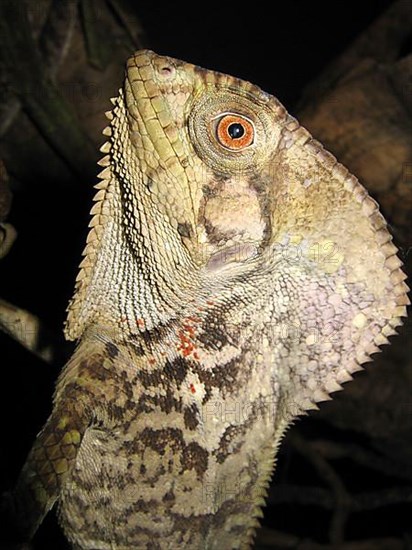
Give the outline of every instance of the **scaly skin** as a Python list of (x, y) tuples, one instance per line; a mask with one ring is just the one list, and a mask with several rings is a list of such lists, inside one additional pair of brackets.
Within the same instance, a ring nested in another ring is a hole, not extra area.
[[(252, 84), (143, 50), (128, 60), (125, 83), (110, 113), (101, 175), (89, 234), (73, 300), (69, 306), (66, 337), (80, 341), (77, 350), (60, 375), (52, 415), (34, 444), (14, 494), (16, 514), (28, 539), (33, 535), (47, 511), (58, 501), (61, 525), (75, 549), (225, 549), (250, 547), (273, 466), (278, 442), (291, 420), (335, 392), (395, 331), (408, 303), (401, 265), (378, 207), (355, 178), (301, 128), (278, 101)], [(240, 120), (245, 141), (222, 142), (220, 121)]]

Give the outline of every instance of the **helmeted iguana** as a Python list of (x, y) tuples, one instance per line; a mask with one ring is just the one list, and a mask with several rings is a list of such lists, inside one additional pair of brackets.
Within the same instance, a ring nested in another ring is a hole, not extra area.
[(66, 337), (79, 343), (58, 381), (52, 414), (35, 442), (12, 496), (22, 535), (29, 539), (56, 501), (64, 533), (75, 549), (215, 549), (248, 548), (252, 543), (280, 439), (291, 420), (334, 392), (395, 332), (408, 302), (401, 264), (381, 213), (362, 185), (295, 120), (276, 99), (247, 82), (143, 50), (129, 58), (124, 85), (109, 112), (102, 168), (88, 238), (65, 328)]

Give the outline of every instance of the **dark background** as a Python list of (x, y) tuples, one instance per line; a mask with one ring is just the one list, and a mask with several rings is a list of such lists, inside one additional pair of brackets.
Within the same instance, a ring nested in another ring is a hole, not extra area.
[[(175, 3), (166, 4), (129, 2), (129, 25), (140, 24), (144, 33), (138, 36), (142, 44), (156, 51), (249, 80), (278, 97), (293, 114), (305, 87), (319, 75), (391, 2), (387, 0), (339, 1), (317, 1), (293, 0), (265, 4), (258, 2), (239, 4), (222, 2), (218, 8), (197, 2), (186, 8)], [(3, 137), (1, 155), (5, 159), (14, 198), (9, 220), (18, 230), (19, 236), (10, 253), (0, 264), (1, 296), (13, 303), (38, 315), (47, 326), (59, 333), (63, 324), (66, 306), (72, 292), (81, 252), (85, 241), (92, 188), (98, 170), (92, 157), (85, 175), (80, 177), (55, 153), (47, 153), (49, 146), (24, 108)], [(1, 399), (2, 434), (0, 448), (0, 479), (2, 489), (11, 487), (35, 436), (45, 421), (50, 410), (53, 387), (62, 362), (73, 346), (64, 347), (53, 365), (45, 364), (8, 337), (0, 333)], [(111, 108), (107, 100), (121, 84), (124, 63), (130, 50), (121, 22), (113, 16), (113, 35), (107, 34), (104, 41), (109, 50), (107, 61), (113, 67), (107, 79), (101, 76), (107, 70), (93, 67), (89, 89), (75, 87), (81, 78), (73, 77), (82, 61), (80, 50), (84, 52), (84, 31), (79, 13), (79, 21), (65, 62), (59, 68), (57, 86), (71, 103), (82, 103), (78, 119), (92, 141), (97, 158), (97, 147), (104, 141), (98, 133), (105, 124), (103, 111)], [(331, 511), (321, 502), (310, 505), (286, 495), (283, 502), (275, 486), (325, 487), (324, 481), (314, 467), (286, 439), (281, 449), (273, 489), (263, 522), (266, 527), (327, 545)], [(411, 498), (389, 505), (377, 506), (372, 510), (351, 516), (346, 531), (347, 540), (391, 538), (404, 542), (406, 548), (411, 548)], [(352, 493), (377, 491), (405, 485), (406, 481), (353, 462), (346, 456), (335, 463), (336, 472)], [(368, 436), (351, 430), (335, 428), (316, 413), (298, 422), (299, 437), (321, 438), (368, 447)], [(50, 513), (36, 537), (34, 549), (62, 549), (67, 547)], [(106, 11), (106, 2), (96, 2), (97, 10)], [(404, 54), (410, 52), (410, 43), (404, 43)], [(87, 73), (82, 73), (82, 82), (87, 82)], [(29, 10), (36, 11), (34, 3), (29, 3)], [(87, 110), (94, 112), (88, 119)], [(19, 20), (14, 31), (19, 32)], [(66, 140), (62, 131), (61, 142)]]

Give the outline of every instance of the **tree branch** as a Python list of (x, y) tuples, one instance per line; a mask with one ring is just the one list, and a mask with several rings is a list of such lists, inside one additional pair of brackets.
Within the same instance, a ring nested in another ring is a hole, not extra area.
[(52, 363), (64, 352), (65, 344), (62, 337), (58, 336), (45, 327), (38, 317), (31, 313), (23, 309), (19, 308), (0, 298), (0, 329), (15, 340), (25, 348), (47, 363)]

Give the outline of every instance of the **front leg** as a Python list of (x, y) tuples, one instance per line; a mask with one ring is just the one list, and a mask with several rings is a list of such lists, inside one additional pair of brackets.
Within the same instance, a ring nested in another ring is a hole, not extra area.
[(13, 510), (17, 527), (22, 540), (31, 540), (45, 516), (59, 497), (61, 487), (75, 462), (83, 435), (90, 421), (90, 415), (83, 402), (74, 400), (70, 395), (71, 388), (68, 387), (46, 424), (38, 436), (30, 452), (19, 478), (12, 498)]
[[(85, 379), (69, 375), (58, 386), (52, 413), (36, 439), (18, 479), (13, 493), (6, 496), (4, 504), (6, 520), (3, 525), (7, 530), (6, 539), (23, 542), (31, 540), (44, 518), (59, 498), (60, 492), (74, 465), (84, 434), (93, 421), (93, 405), (96, 388)], [(92, 362), (97, 358), (81, 358), (81, 354), (75, 353), (64, 372), (74, 374), (85, 361)]]

